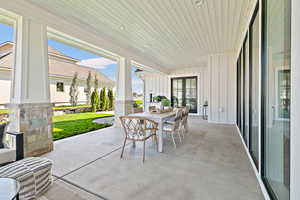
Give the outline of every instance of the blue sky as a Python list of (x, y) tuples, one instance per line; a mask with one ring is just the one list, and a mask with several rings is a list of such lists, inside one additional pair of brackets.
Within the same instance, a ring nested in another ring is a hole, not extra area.
[[(99, 56), (93, 54), (67, 45), (51, 40), (50, 41), (49, 39), (48, 44), (61, 52), (66, 55), (76, 59), (81, 60), (93, 58), (99, 58)], [(4, 42), (11, 41), (13, 41), (13, 27), (2, 24), (0, 24), (0, 44)], [(109, 64), (111, 65), (106, 65), (103, 69), (99, 69), (99, 71), (106, 75), (108, 77), (113, 80), (116, 80), (116, 69), (117, 65), (115, 64)], [(133, 91), (136, 92), (141, 93), (143, 89), (143, 82), (134, 74), (135, 68), (132, 68), (132, 73)]]

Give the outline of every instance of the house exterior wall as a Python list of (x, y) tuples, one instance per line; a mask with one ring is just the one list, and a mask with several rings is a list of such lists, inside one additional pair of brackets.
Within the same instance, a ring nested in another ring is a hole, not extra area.
[[(69, 102), (70, 97), (69, 94), (71, 84), (72, 80), (70, 79), (59, 78), (55, 77), (51, 77), (50, 80), (50, 89), (51, 103), (65, 102)], [(86, 81), (80, 80), (78, 82), (78, 92), (79, 90), (78, 101), (80, 103), (87, 103), (87, 99), (84, 90), (86, 86)], [(56, 83), (58, 82), (63, 82), (64, 84), (64, 91), (62, 92), (58, 92), (56, 89)]]
[(208, 76), (210, 80), (208, 84), (210, 89), (209, 92), (209, 114), (208, 119), (210, 122), (235, 124), (236, 120), (236, 68), (235, 58), (233, 53), (227, 53), (223, 54), (210, 55), (208, 61)]
[(197, 115), (203, 115), (202, 110), (202, 106), (206, 100), (208, 103), (208, 117), (209, 122), (234, 124), (236, 121), (236, 73), (235, 54), (231, 53), (222, 54), (210, 55), (208, 58), (208, 66), (204, 67), (196, 67), (179, 69), (172, 71), (172, 73), (168, 75), (164, 74), (145, 73), (144, 77), (145, 83), (146, 107), (149, 106), (151, 92), (153, 96), (162, 95), (170, 99), (171, 97), (171, 78), (180, 77), (197, 76), (198, 80), (198, 110)]
[(9, 102), (10, 98), (11, 81), (10, 79), (11, 75), (11, 71), (4, 71), (0, 70), (0, 107), (1, 109), (1, 104), (5, 104)]
[[(49, 78), (50, 87), (50, 91), (51, 103), (56, 103), (67, 104), (69, 101), (70, 97), (69, 95), (70, 87), (72, 80), (68, 78), (52, 77)], [(0, 70), (0, 108), (2, 108), (4, 104), (6, 104), (10, 102), (11, 79), (12, 74), (11, 73), (13, 72), (6, 70)], [(78, 103), (83, 104), (87, 103), (87, 99), (84, 90), (86, 87), (86, 81), (84, 80), (79, 80), (78, 83), (78, 89), (79, 93), (78, 98)], [(63, 82), (64, 84), (64, 92), (58, 92), (56, 89), (56, 83), (59, 82)], [(113, 91), (115, 91), (115, 88), (113, 88)], [(93, 92), (93, 87), (92, 90)]]
[(198, 98), (198, 110), (197, 115), (202, 115), (202, 105), (205, 103), (203, 102), (208, 100), (208, 94), (209, 90), (208, 85), (209, 80), (207, 74), (208, 72), (207, 67), (193, 67), (189, 68), (186, 68), (174, 70), (169, 75), (165, 74), (151, 73), (145, 73), (143, 77), (143, 78), (145, 82), (145, 98), (146, 102), (145, 104), (147, 108), (149, 106), (150, 98), (150, 93), (152, 93), (153, 97), (156, 96), (160, 95), (165, 96), (169, 99), (171, 99), (171, 79), (173, 78), (180, 77), (184, 77), (197, 76), (197, 82), (198, 92), (197, 90)]

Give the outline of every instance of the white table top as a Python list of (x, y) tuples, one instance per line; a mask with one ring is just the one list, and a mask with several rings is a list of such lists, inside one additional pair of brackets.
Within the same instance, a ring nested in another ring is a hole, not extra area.
[(138, 113), (130, 114), (130, 116), (135, 116), (146, 117), (152, 119), (156, 119), (160, 120), (168, 118), (176, 115), (176, 113), (175, 112), (161, 113), (153, 114), (155, 113), (146, 112), (142, 112), (144, 113)]

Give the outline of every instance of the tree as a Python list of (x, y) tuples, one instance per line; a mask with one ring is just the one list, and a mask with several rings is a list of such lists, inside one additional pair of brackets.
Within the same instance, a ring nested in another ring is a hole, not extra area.
[(91, 84), (92, 80), (92, 76), (90, 70), (87, 78), (87, 86), (86, 95), (88, 104), (91, 104), (91, 97), (92, 85), (91, 87), (92, 83)]
[(114, 98), (112, 89), (109, 89), (108, 92), (108, 110), (113, 110)]
[(94, 87), (96, 91), (98, 91), (99, 85), (99, 81), (96, 74), (95, 73)]
[(75, 74), (74, 74), (70, 88), (69, 94), (70, 96), (70, 101), (71, 105), (76, 106), (77, 104), (79, 91), (78, 93), (78, 74), (76, 71)]
[(103, 88), (100, 92), (100, 110), (107, 110), (107, 101), (106, 92), (106, 88)]
[(96, 112), (98, 110), (99, 106), (99, 99), (98, 92), (95, 90), (94, 90), (91, 96), (91, 106), (92, 112)]

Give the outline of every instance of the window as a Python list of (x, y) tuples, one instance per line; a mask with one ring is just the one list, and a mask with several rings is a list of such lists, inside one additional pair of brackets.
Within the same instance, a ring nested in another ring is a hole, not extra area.
[(64, 83), (62, 82), (57, 82), (56, 85), (56, 91), (59, 92), (64, 92)]
[(246, 36), (246, 39), (244, 43), (243, 50), (244, 56), (243, 54), (244, 59), (243, 74), (243, 82), (244, 80), (243, 87), (244, 85), (243, 92), (243, 112), (244, 116), (243, 117), (244, 121), (243, 125), (243, 134), (246, 145), (248, 146), (249, 130), (249, 48), (249, 43), (248, 36)]
[(263, 6), (263, 25), (262, 29), (263, 33), (262, 44), (262, 77), (263, 83), (262, 92), (263, 96), (262, 109), (262, 158), (262, 177), (273, 199), (288, 200), (290, 195), (290, 97), (290, 92), (291, 42), (291, 0), (265, 0)]
[(249, 44), (250, 48), (249, 55), (250, 56), (249, 61), (249, 84), (250, 88), (249, 89), (250, 94), (249, 105), (250, 114), (249, 117), (249, 150), (252, 157), (258, 170), (259, 162), (259, 123), (259, 103), (260, 99), (259, 92), (259, 84), (260, 86), (259, 77), (259, 67), (260, 69), (259, 60), (260, 53), (259, 48), (259, 39), (260, 35), (259, 28), (259, 22), (258, 7), (257, 7), (251, 22), (249, 33)]

